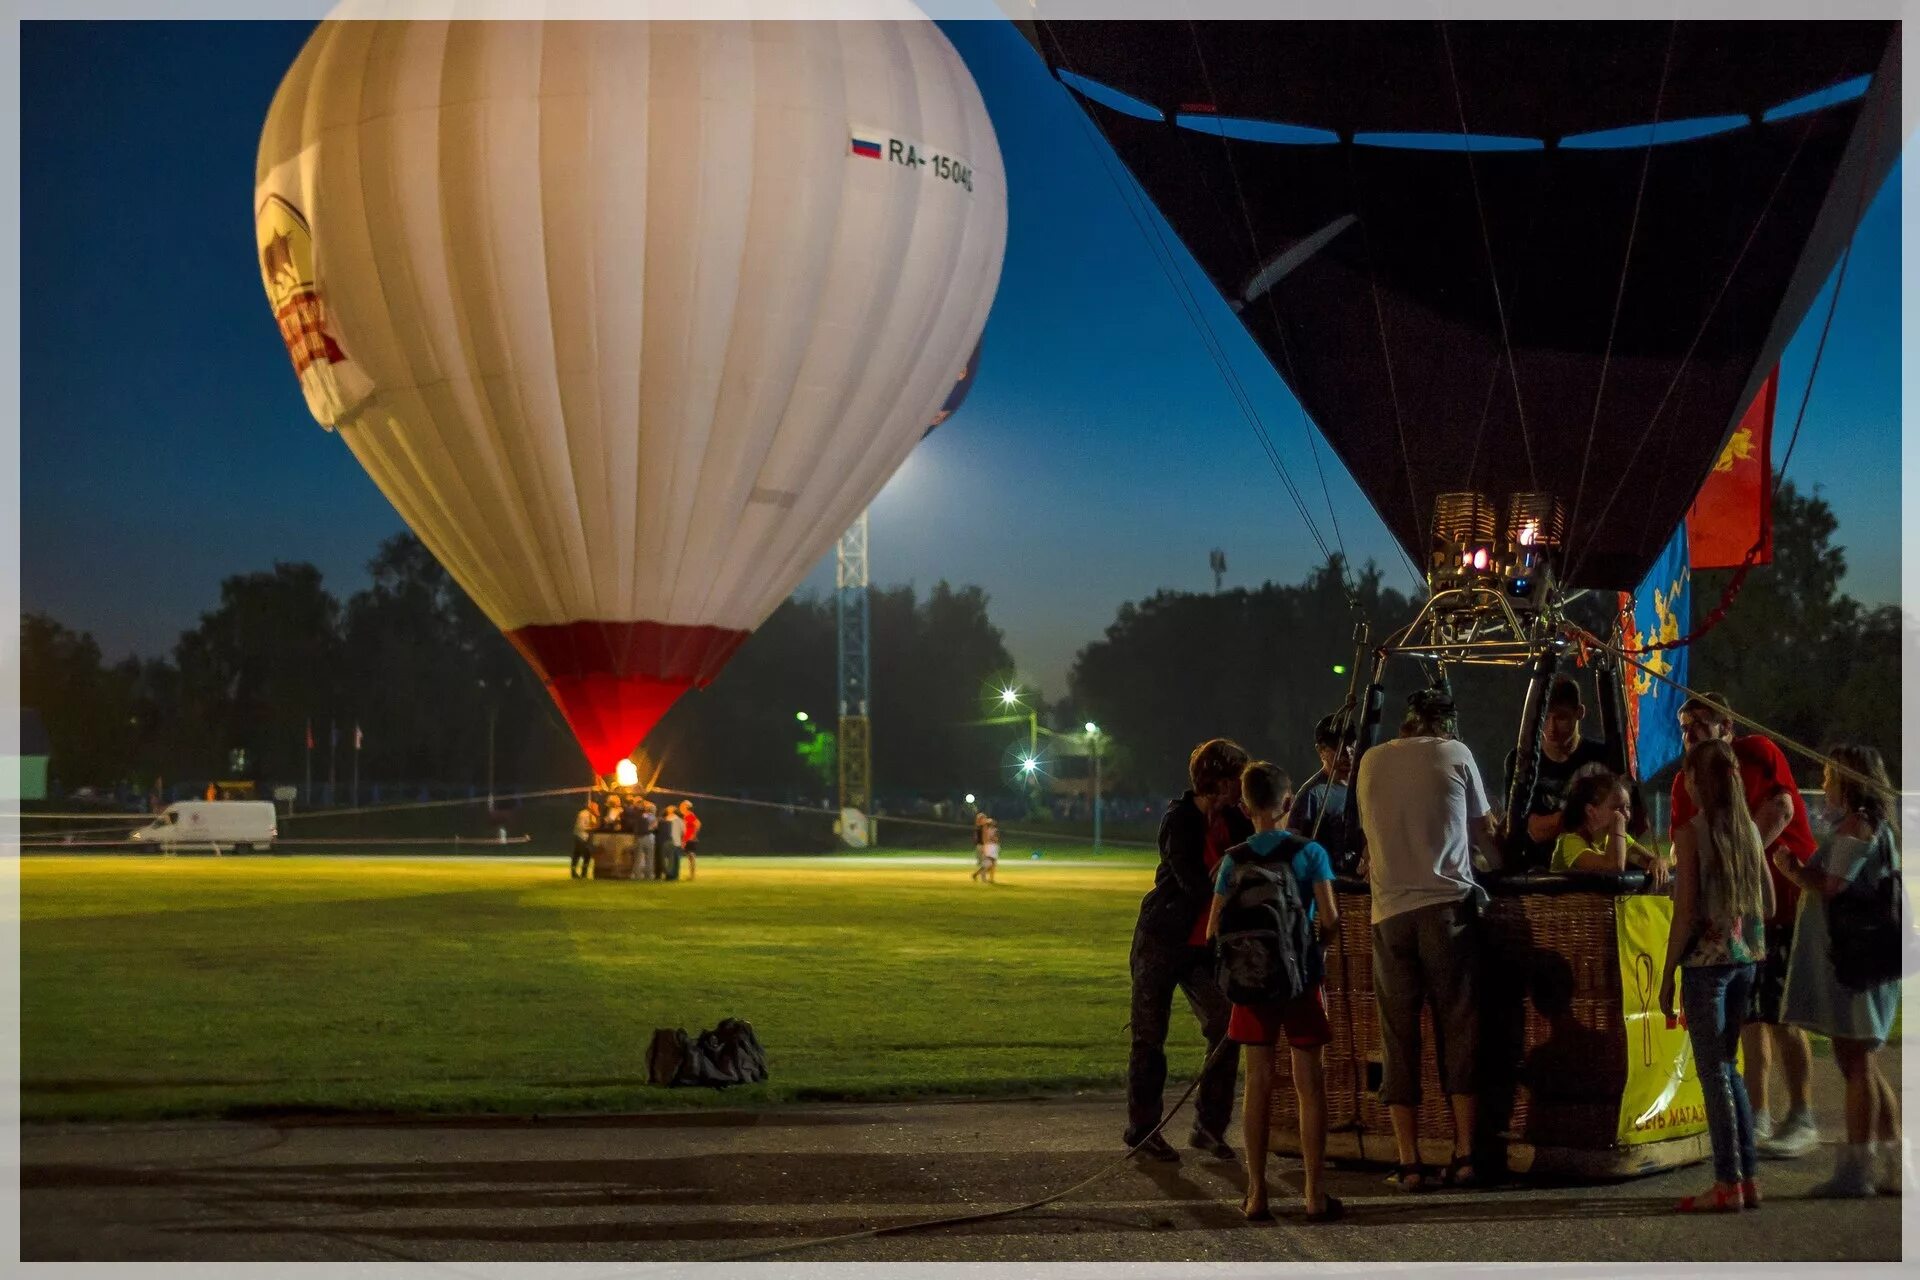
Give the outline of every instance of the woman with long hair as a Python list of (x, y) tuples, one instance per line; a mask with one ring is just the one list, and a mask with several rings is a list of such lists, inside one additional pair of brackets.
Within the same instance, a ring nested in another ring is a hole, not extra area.
[(1831, 763), (1825, 769), (1822, 788), (1835, 825), (1816, 855), (1804, 865), (1777, 851), (1773, 865), (1801, 891), (1782, 1015), (1787, 1024), (1830, 1037), (1835, 1059), (1845, 1080), (1846, 1144), (1839, 1148), (1834, 1176), (1811, 1191), (1814, 1196), (1859, 1197), (1899, 1192), (1901, 1163), (1897, 1097), (1878, 1063), (1878, 1053), (1888, 1039), (1900, 1001), (1897, 975), (1858, 989), (1840, 980), (1834, 965), (1830, 905), (1834, 897), (1851, 889), (1871, 889), (1886, 876), (1899, 876), (1898, 840), (1891, 816), (1894, 792), (1879, 751), (1867, 746), (1842, 745), (1829, 748)]
[(1757, 1154), (1751, 1106), (1736, 1061), (1740, 1032), (1753, 992), (1757, 962), (1765, 957), (1764, 921), (1773, 910), (1773, 892), (1761, 838), (1747, 806), (1736, 757), (1726, 742), (1714, 738), (1691, 747), (1684, 759), (1685, 785), (1698, 810), (1691, 822), (1673, 832), (1676, 861), (1674, 908), (1660, 990), (1660, 1006), (1670, 1019), (1676, 1015), (1675, 971), (1685, 971), (1680, 988), (1708, 1119), (1715, 1181), (1709, 1194), (1685, 1197), (1677, 1207), (1682, 1212), (1727, 1212), (1758, 1207)]

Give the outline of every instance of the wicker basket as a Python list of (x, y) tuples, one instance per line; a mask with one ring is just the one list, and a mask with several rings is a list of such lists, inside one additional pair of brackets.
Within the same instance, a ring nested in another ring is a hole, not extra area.
[[(1615, 952), (1617, 896), (1604, 892), (1498, 894), (1484, 917), (1479, 1064), (1483, 1136), (1502, 1144), (1599, 1152), (1614, 1150), (1620, 1101), (1628, 1079), (1620, 971)], [(1330, 1150), (1391, 1158), (1391, 1125), (1380, 1099), (1381, 1049), (1372, 973), (1369, 897), (1349, 884), (1338, 893), (1341, 917), (1337, 940), (1328, 952), (1327, 1005), (1333, 1038), (1325, 1053)], [(1431, 1013), (1423, 1009), (1417, 1133), (1424, 1148), (1451, 1144), (1451, 1122), (1439, 1081)], [(1276, 1053), (1271, 1120), (1275, 1150), (1297, 1150), (1297, 1115), (1288, 1053)]]

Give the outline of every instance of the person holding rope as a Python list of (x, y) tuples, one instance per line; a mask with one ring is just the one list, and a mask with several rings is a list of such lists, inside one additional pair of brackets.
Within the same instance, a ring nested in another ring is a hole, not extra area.
[(1253, 835), (1253, 826), (1239, 806), (1241, 773), (1249, 762), (1248, 753), (1235, 742), (1216, 738), (1196, 746), (1189, 758), (1190, 788), (1168, 805), (1159, 830), (1160, 859), (1152, 887), (1142, 900), (1130, 953), (1131, 1033), (1127, 1080), (1128, 1121), (1122, 1140), (1146, 1159), (1177, 1163), (1180, 1154), (1155, 1130), (1161, 1122), (1167, 1066), (1165, 1048), (1174, 991), (1180, 989), (1201, 1026), (1209, 1050), (1199, 1087), (1190, 1145), (1218, 1159), (1233, 1159), (1233, 1152), (1222, 1137), (1231, 1119), (1238, 1071), (1238, 1050), (1227, 1038), (1231, 1007), (1217, 983), (1206, 934), (1213, 894), (1213, 873), (1226, 850)]
[[(1753, 1003), (1743, 1036), (1746, 1083), (1751, 1099), (1756, 1137), (1762, 1156), (1778, 1159), (1807, 1155), (1820, 1141), (1811, 1106), (1812, 1051), (1806, 1032), (1782, 1022), (1781, 1005), (1790, 964), (1799, 889), (1774, 866), (1771, 870), (1774, 908), (1767, 922), (1766, 956), (1754, 986)], [(1774, 848), (1783, 848), (1796, 864), (1805, 865), (1817, 849), (1805, 804), (1783, 751), (1761, 733), (1736, 736), (1728, 699), (1717, 693), (1700, 693), (1688, 698), (1678, 713), (1682, 735), (1689, 748), (1711, 739), (1728, 743), (1738, 762), (1746, 806), (1759, 830), (1771, 864)], [(1675, 779), (1671, 796), (1672, 830), (1679, 833), (1698, 811), (1681, 772)], [(1769, 1073), (1776, 1056), (1787, 1084), (1788, 1111), (1776, 1127), (1769, 1106)]]

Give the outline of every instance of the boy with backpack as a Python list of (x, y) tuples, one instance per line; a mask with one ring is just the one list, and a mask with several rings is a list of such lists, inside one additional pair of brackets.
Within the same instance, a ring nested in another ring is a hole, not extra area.
[(1332, 937), (1339, 918), (1329, 856), (1324, 847), (1284, 828), (1292, 797), (1290, 778), (1273, 763), (1249, 763), (1242, 775), (1241, 794), (1256, 833), (1224, 855), (1218, 867), (1207, 935), (1218, 943), (1220, 982), (1232, 1005), (1227, 1038), (1246, 1047), (1247, 1065), (1243, 1112), (1248, 1178), (1243, 1214), (1250, 1221), (1271, 1221), (1265, 1177), (1274, 1054), (1282, 1035), (1288, 1042), (1296, 1100), (1308, 1223), (1332, 1222), (1343, 1216), (1343, 1202), (1323, 1190), (1327, 1118), (1323, 1050), (1332, 1037), (1324, 1006), (1324, 942)]

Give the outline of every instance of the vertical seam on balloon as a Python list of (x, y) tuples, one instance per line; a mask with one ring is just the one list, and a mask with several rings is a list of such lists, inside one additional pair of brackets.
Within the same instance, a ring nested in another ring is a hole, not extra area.
[[(546, 164), (547, 153), (544, 117), (546, 109), (551, 28), (543, 23), (530, 27), (540, 46), (535, 58), (533, 128), (537, 195), (532, 204), (538, 219), (541, 251), (538, 259), (545, 305), (541, 312), (547, 331), (547, 345), (553, 357), (552, 376), (553, 407), (559, 415), (560, 451), (565, 457), (565, 495), (553, 491), (563, 476), (546, 476), (545, 453), (539, 454), (548, 499), (565, 496), (558, 506), (572, 517), (570, 523), (556, 516), (553, 529), (564, 540), (568, 529), (577, 536), (577, 546), (555, 548), (571, 562), (577, 553), (582, 574), (568, 573), (577, 582), (584, 576), (586, 599), (575, 598), (570, 604), (576, 616), (589, 610), (594, 617), (606, 617), (593, 558), (593, 548), (587, 534), (574, 435), (575, 415), (567, 393), (566, 376), (554, 311), (556, 307), (547, 197), (550, 188)], [(590, 283), (594, 275), (589, 240), (586, 277)], [(522, 424), (529, 425), (524, 395), (520, 395)]]
[[(762, 599), (801, 562), (810, 558), (803, 553), (819, 538), (844, 528), (875, 496), (920, 441), (923, 430), (912, 435), (897, 455), (882, 454), (852, 474), (855, 480), (848, 491), (867, 494), (856, 504), (844, 501), (827, 509), (793, 545), (797, 550), (780, 563), (785, 572), (777, 578), (762, 577), (755, 597)], [(908, 376), (896, 380), (894, 393), (875, 420), (884, 423), (898, 419), (906, 392), (930, 359), (931, 336), (954, 289), (959, 267), (980, 230), (978, 219), (964, 217), (947, 253), (946, 269), (938, 277), (944, 287), (926, 303), (911, 347), (916, 353)], [(959, 108), (953, 114), (963, 122), (971, 105), (959, 87), (959, 73), (965, 68), (955, 52), (943, 57), (937, 48), (930, 59), (944, 73), (948, 95)], [(900, 37), (908, 52), (908, 63), (916, 65), (913, 79), (916, 132), (925, 127), (927, 93), (919, 73), (928, 55), (915, 58), (916, 45)], [(907, 243), (911, 246), (914, 232), (930, 205), (923, 182), (917, 186)], [(943, 401), (947, 388), (941, 387), (940, 398), (921, 417), (921, 428)], [(816, 454), (814, 469), (806, 473), (809, 484), (825, 453)], [(898, 292), (889, 296), (888, 315), (897, 308)]]
[[(748, 614), (756, 624), (772, 611), (765, 603), (775, 583), (791, 577), (794, 561), (816, 558), (828, 549), (821, 545), (811, 556), (806, 553), (820, 536), (820, 526), (832, 524), (838, 532), (850, 521), (835, 518), (846, 504), (831, 503), (803, 533), (789, 528), (782, 530), (780, 520), (770, 522), (755, 543), (751, 557), (738, 554), (735, 542), (730, 540), (727, 561), (764, 565), (763, 571), (735, 579), (741, 600), (749, 602)], [(863, 353), (831, 419), (835, 426), (812, 454), (813, 467), (803, 473), (795, 488), (801, 492), (809, 488), (821, 459), (830, 452), (836, 429), (848, 422), (847, 408), (857, 401), (871, 378), (872, 355)], [(861, 316), (861, 333), (890, 332), (895, 327), (888, 323), (899, 303), (898, 288), (876, 301), (871, 290)], [(916, 183), (912, 203), (898, 206), (890, 222), (905, 225), (897, 234), (901, 254), (879, 256), (895, 261), (912, 245), (914, 228), (924, 205), (924, 188)], [(777, 535), (784, 531), (790, 551), (785, 558), (774, 560), (766, 554)], [(905, 35), (889, 27), (876, 32), (876, 37), (906, 47)], [(913, 98), (916, 135), (925, 119), (917, 91)], [(909, 71), (907, 90), (918, 90), (916, 78)], [(864, 480), (843, 486), (848, 492), (864, 487)], [(843, 163), (843, 191), (849, 173)], [(910, 48), (904, 61), (912, 63)], [(884, 421), (884, 416), (876, 414), (873, 420)]]
[[(438, 544), (442, 553), (452, 552), (445, 539), (421, 535), (420, 527), (433, 527), (427, 513), (438, 511), (451, 536), (460, 544), (466, 555), (440, 554), (436, 556), (471, 597), (479, 594), (469, 583), (490, 585), (495, 601), (505, 597), (488, 565), (488, 561), (436, 493), (430, 478), (436, 470), (421, 465), (421, 460), (402, 431), (391, 432), (393, 444), (410, 465), (406, 471), (395, 465), (378, 434), (389, 430), (384, 422), (375, 427), (355, 429), (358, 435), (403, 498), (396, 500), (385, 486), (380, 486), (424, 545)], [(372, 117), (367, 111), (366, 87), (373, 80), (369, 70), (381, 43), (380, 34), (395, 28), (379, 27), (368, 37), (359, 82), (362, 87), (355, 114), (354, 157), (361, 178), (358, 208), (375, 286), (383, 299), (381, 312), (390, 330), (398, 327), (392, 302), (396, 291), (389, 288), (381, 252), (374, 243), (373, 223), (367, 206), (367, 167), (363, 130), (372, 119), (396, 120), (400, 113), (389, 108)], [(398, 258), (414, 313), (420, 313), (416, 287), (403, 255)], [(414, 385), (403, 391), (420, 401), (420, 409), (427, 409), (411, 359), (406, 371)], [(383, 179), (390, 200), (394, 186), (389, 178)], [(448, 473), (459, 484), (457, 469), (448, 469)], [(427, 429), (437, 432), (428, 413)], [(406, 505), (412, 505), (414, 518), (409, 520)], [(354, 449), (364, 468), (368, 461)], [(392, 399), (394, 393), (388, 391), (381, 400)]]
[[(728, 574), (723, 566), (740, 562), (735, 550), (743, 521), (735, 518), (723, 539), (719, 539), (721, 571), (710, 576), (696, 612), (696, 617), (711, 617), (715, 594), (724, 583), (746, 602), (741, 617), (726, 619), (729, 629), (737, 626), (749, 630), (765, 619), (754, 602), (758, 595), (741, 589), (744, 578)], [(778, 414), (759, 445), (758, 456), (750, 469), (742, 465), (734, 491), (746, 490), (746, 505), (761, 473), (781, 441), (793, 403), (793, 396), (816, 350), (817, 329), (815, 325), (795, 366), (794, 377)], [(821, 271), (819, 291), (815, 299), (815, 313), (830, 291), (831, 268), (839, 241), (839, 218), (845, 214), (848, 171), (843, 161), (835, 202), (835, 231), (826, 239), (827, 262)], [(843, 114), (845, 109), (845, 38), (835, 41), (839, 52), (839, 81)], [(852, 390), (843, 390), (836, 419), (853, 399)], [(773, 529), (771, 525), (766, 538), (772, 538)], [(853, 386), (854, 379), (846, 379), (847, 386)]]
[[(728, 335), (721, 352), (721, 376), (716, 382), (711, 409), (706, 415), (700, 454), (690, 492), (697, 501), (697, 488), (714, 436), (718, 417), (729, 396), (726, 375), (734, 366), (734, 348), (741, 336), (741, 300), (755, 227), (755, 202), (765, 188), (757, 179), (758, 164), (748, 163), (746, 211), (740, 226), (734, 289), (730, 298)], [(694, 503), (690, 501), (684, 517), (675, 507), (675, 498), (682, 490), (681, 473), (687, 424), (682, 422), (671, 451), (667, 499), (662, 504), (660, 559), (669, 567), (659, 602), (660, 622), (669, 622), (674, 614), (691, 531)], [(762, 99), (759, 93), (757, 24), (749, 23), (745, 43), (748, 67), (739, 82), (751, 100), (749, 112), (750, 153), (761, 116)], [(705, 617), (705, 602), (692, 616), (696, 623)], [(750, 405), (756, 398), (749, 391), (743, 398)], [(696, 255), (696, 270), (703, 256)]]
[[(549, 473), (549, 454), (534, 437), (525, 380), (537, 371), (523, 363), (516, 346), (517, 330), (503, 321), (495, 326), (500, 352), (505, 361), (504, 383), (512, 413), (503, 441), (511, 437), (524, 464), (511, 471), (512, 491), (528, 520), (541, 570), (537, 583), (556, 619), (577, 616), (578, 601), (561, 585), (571, 580), (570, 565), (553, 563), (556, 554), (568, 560), (563, 520), (555, 510), (553, 478)], [(490, 280), (497, 297), (502, 290), (500, 223), (495, 206), (484, 200), (477, 202), (486, 211), (484, 245)], [(484, 133), (491, 136), (503, 96), (489, 92), (482, 98)], [(481, 180), (491, 189), (493, 146), (481, 146)], [(500, 24), (501, 28), (530, 31), (544, 48), (544, 25), (536, 22)], [(533, 130), (538, 137), (538, 52), (535, 52)], [(544, 210), (538, 197), (530, 201), (544, 242)], [(546, 274), (543, 255), (539, 263), (544, 295)], [(486, 398), (490, 407), (497, 402), (490, 389)]]
[[(478, 371), (450, 386), (450, 391), (463, 380), (471, 390), (474, 423), (490, 447), (475, 451), (489, 472), (503, 515), (512, 527), (523, 563), (517, 580), (524, 583), (529, 568), (547, 569), (538, 532), (513, 473), (502, 464), (502, 453), (513, 461), (513, 451), (500, 429), (489, 377)], [(459, 284), (460, 275), (450, 236), (446, 232), (451, 223), (448, 187), (447, 151), (443, 148), (438, 155), (440, 179), (436, 186), (442, 232), (441, 249), (448, 271), (456, 334), (469, 369), (477, 364), (478, 349), (468, 311), (472, 290)], [(547, 618), (516, 619), (519, 623), (555, 619), (561, 611), (545, 574), (535, 573), (536, 589), (520, 602), (522, 608), (537, 607)], [(483, 244), (490, 284), (498, 284), (491, 241), (492, 220), (478, 200), (467, 203), (482, 206)], [(445, 88), (452, 59), (450, 38), (441, 60), (441, 118), (443, 126), (448, 109)], [(485, 94), (475, 93), (475, 135), (484, 133), (488, 115)]]

